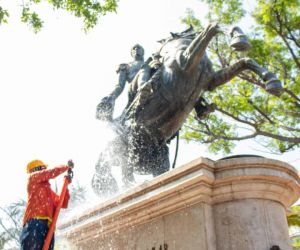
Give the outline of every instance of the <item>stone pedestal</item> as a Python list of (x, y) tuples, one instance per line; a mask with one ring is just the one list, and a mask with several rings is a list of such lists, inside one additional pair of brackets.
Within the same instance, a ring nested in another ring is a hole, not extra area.
[(164, 174), (86, 212), (77, 218), (59, 225), (59, 235), (67, 238), (72, 245), (72, 249), (93, 250), (101, 249), (140, 250), (256, 250), (269, 250), (271, 246), (277, 245), (283, 250), (292, 249), (286, 220), (286, 209), (300, 197), (300, 181), (296, 170), (291, 166), (283, 162), (260, 157), (242, 157), (220, 160), (215, 162), (205, 158), (200, 158)]

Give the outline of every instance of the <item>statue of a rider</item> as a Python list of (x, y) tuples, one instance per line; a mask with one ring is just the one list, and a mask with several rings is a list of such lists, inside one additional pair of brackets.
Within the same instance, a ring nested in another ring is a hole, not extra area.
[(129, 84), (128, 91), (128, 102), (126, 107), (129, 107), (133, 100), (136, 95), (137, 91), (142, 87), (142, 85), (148, 81), (153, 70), (151, 68), (148, 63), (144, 61), (144, 50), (142, 46), (136, 43), (131, 49), (132, 62), (120, 64), (117, 69), (118, 81), (113, 90), (109, 95), (103, 98), (97, 107), (97, 119), (111, 121), (114, 109), (115, 101), (120, 95), (123, 92), (126, 82)]

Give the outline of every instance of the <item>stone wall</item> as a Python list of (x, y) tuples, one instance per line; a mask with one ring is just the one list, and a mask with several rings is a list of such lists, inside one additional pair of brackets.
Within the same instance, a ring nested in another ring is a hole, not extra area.
[(200, 158), (162, 175), (92, 209), (78, 217), (59, 226), (59, 235), (67, 238), (72, 245), (72, 249), (93, 250), (101, 249), (140, 250), (229, 250), (269, 250), (271, 246), (278, 245), (283, 250), (290, 250), (291, 246), (285, 214), (286, 209), (300, 197), (300, 181), (296, 170), (291, 166), (283, 162), (260, 157), (243, 157), (222, 160), (215, 162), (205, 158)]

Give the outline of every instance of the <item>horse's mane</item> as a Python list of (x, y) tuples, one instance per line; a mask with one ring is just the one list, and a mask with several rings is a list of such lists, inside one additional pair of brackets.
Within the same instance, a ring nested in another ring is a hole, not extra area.
[(173, 40), (179, 39), (182, 38), (190, 39), (194, 39), (197, 33), (198, 32), (195, 32), (192, 25), (190, 25), (190, 27), (185, 30), (181, 32), (179, 32), (173, 33), (175, 32), (170, 32), (171, 36), (160, 40), (158, 42), (162, 44), (164, 44)]

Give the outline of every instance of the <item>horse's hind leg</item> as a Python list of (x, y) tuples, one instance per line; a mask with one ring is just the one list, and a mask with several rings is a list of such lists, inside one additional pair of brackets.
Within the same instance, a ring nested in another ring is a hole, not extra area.
[(245, 70), (250, 70), (255, 73), (266, 83), (265, 88), (268, 92), (274, 95), (279, 96), (282, 91), (282, 87), (281, 82), (277, 79), (276, 75), (268, 71), (255, 62), (253, 59), (244, 58), (233, 64), (214, 73), (208, 87), (208, 90), (211, 91), (217, 87), (222, 85), (226, 83), (239, 74)]
[(95, 168), (95, 173), (92, 179), (92, 187), (95, 193), (100, 196), (107, 196), (116, 193), (118, 190), (118, 186), (116, 181), (111, 172), (111, 166), (108, 160), (106, 159), (105, 154), (101, 153), (98, 161)]
[(152, 162), (154, 163), (152, 169), (153, 169), (152, 172), (153, 176), (155, 177), (169, 171), (170, 167), (169, 154), (169, 149), (167, 145), (165, 143), (155, 150), (157, 155), (155, 156), (155, 160)]

